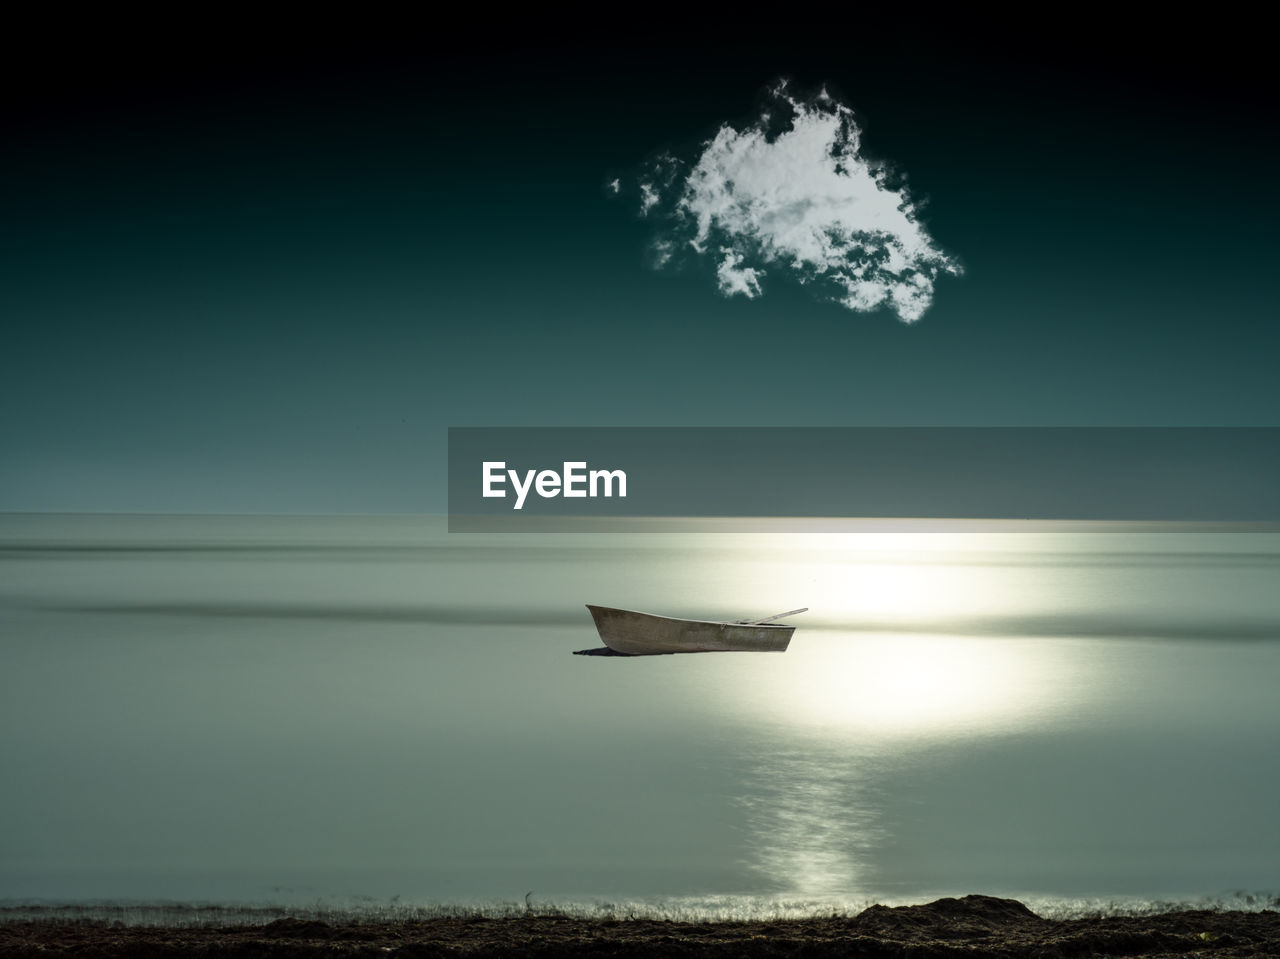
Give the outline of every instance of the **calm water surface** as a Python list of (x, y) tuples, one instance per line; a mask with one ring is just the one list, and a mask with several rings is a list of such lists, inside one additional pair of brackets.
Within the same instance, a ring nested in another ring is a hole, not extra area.
[[(0, 770), (0, 899), (190, 899), (284, 901), (363, 896), (410, 901), (538, 900), (846, 903), (974, 892), (1065, 900), (1096, 897), (1189, 898), (1278, 889), (1280, 789), (1280, 535), (1236, 532), (1003, 532), (839, 534), (448, 535), (437, 518), (0, 516)], [(614, 659), (570, 657), (571, 650), (599, 645), (584, 602), (707, 618), (741, 618), (809, 605), (788, 653)]]

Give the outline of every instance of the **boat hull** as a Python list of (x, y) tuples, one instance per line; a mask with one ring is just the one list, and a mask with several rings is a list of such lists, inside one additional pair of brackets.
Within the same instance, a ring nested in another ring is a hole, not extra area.
[(777, 624), (752, 625), (707, 621), (687, 620), (588, 604), (600, 637), (607, 647), (619, 653), (630, 655), (654, 655), (696, 652), (727, 652), (731, 651), (782, 652), (787, 649), (795, 627)]

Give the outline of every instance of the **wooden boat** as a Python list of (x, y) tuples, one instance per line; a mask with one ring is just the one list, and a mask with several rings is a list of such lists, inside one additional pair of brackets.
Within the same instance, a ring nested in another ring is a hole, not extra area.
[[(601, 639), (617, 655), (653, 655), (698, 652), (733, 651), (786, 651), (795, 627), (772, 621), (807, 610), (793, 610), (760, 620), (732, 622), (689, 620), (587, 604)], [(603, 655), (603, 651), (582, 651), (582, 655)]]

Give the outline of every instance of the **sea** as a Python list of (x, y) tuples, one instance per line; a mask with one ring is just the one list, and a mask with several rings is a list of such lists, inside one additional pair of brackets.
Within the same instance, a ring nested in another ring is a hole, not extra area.
[[(692, 917), (800, 916), (973, 893), (1021, 898), (1047, 914), (1139, 911), (1173, 903), (1276, 908), (1280, 871), (1280, 535), (1274, 528), (947, 522), (749, 533), (675, 525), (665, 532), (451, 533), (440, 516), (228, 516), (0, 514), (0, 907), (190, 908), (198, 905), (345, 910), (530, 910)], [(704, 619), (749, 619), (806, 606), (786, 653), (731, 653), (623, 658), (571, 656), (599, 644), (586, 603)]]

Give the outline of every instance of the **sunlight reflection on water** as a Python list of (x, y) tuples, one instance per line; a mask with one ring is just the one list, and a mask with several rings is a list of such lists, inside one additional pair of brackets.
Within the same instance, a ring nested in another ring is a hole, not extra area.
[(730, 673), (714, 684), (696, 680), (695, 688), (716, 690), (719, 708), (750, 730), (751, 789), (741, 798), (751, 835), (752, 868), (792, 896), (828, 898), (867, 888), (865, 868), (889, 832), (879, 813), (884, 800), (877, 787), (887, 768), (908, 766), (930, 750), (964, 750), (966, 741), (1021, 735), (1037, 727), (1058, 730), (1070, 725), (1107, 686), (1066, 644), (1047, 640), (1031, 643), (1008, 639), (822, 632), (797, 635), (786, 655), (742, 656), (720, 668)]

